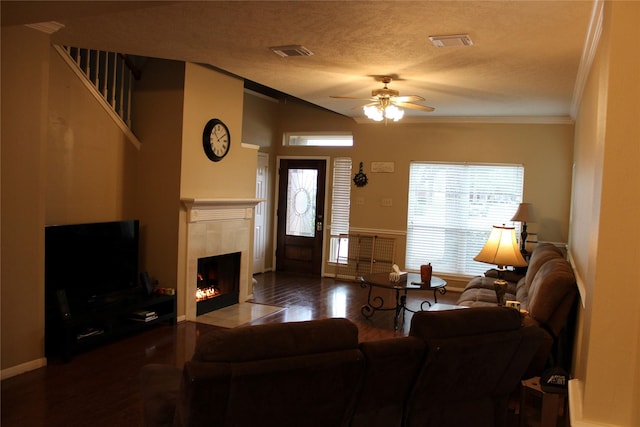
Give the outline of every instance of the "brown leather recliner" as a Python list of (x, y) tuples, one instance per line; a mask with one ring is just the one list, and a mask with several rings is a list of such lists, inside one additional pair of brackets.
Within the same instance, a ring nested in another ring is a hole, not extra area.
[(250, 326), (212, 332), (202, 337), (197, 344), (193, 358), (186, 362), (181, 374), (171, 367), (154, 365), (144, 366), (142, 375), (146, 425), (183, 426), (348, 426), (358, 393), (364, 368), (363, 356), (358, 347), (358, 329), (351, 321), (336, 318), (312, 321)]
[(538, 327), (521, 327), (521, 314), (516, 310), (504, 307), (481, 307), (438, 312), (420, 312), (413, 315), (410, 336), (423, 340), (426, 344), (426, 355), (406, 403), (405, 412), (405, 427), (444, 427), (451, 426), (498, 427), (507, 425), (509, 395), (517, 388), (522, 375), (542, 341), (543, 333)]
[[(528, 369), (527, 373), (529, 377), (541, 375), (545, 368), (552, 364), (569, 363), (558, 359), (567, 356), (560, 353), (569, 351), (572, 320), (571, 315), (577, 301), (578, 290), (574, 273), (562, 251), (551, 243), (539, 243), (532, 252), (525, 277), (510, 272), (503, 278), (509, 282), (506, 299), (520, 301), (522, 309), (528, 312), (524, 319), (525, 324), (540, 327), (545, 333), (544, 341)], [(489, 270), (482, 276), (473, 278), (467, 285), (457, 300), (457, 304), (473, 307), (496, 306), (496, 296), (493, 286), (497, 273), (493, 270)], [(565, 338), (564, 343), (560, 338)]]
[(500, 426), (507, 415), (506, 398), (516, 387), (541, 340), (540, 328), (522, 327), (520, 312), (505, 307), (486, 307), (414, 313), (409, 336), (358, 344), (356, 325), (345, 319), (330, 319), (243, 327), (218, 331), (202, 337), (196, 346), (195, 354), (182, 370), (170, 366), (150, 365), (143, 368), (143, 393), (146, 426), (225, 426), (252, 427), (275, 426), (367, 427), (436, 426)]

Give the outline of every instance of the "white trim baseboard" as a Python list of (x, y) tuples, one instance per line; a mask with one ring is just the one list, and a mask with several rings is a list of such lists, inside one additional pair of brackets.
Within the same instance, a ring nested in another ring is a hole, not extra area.
[(588, 75), (595, 57), (602, 30), (604, 0), (594, 0), (593, 5), (592, 13), (579, 67), (575, 82), (572, 101), (570, 107), (570, 115), (573, 119), (576, 117)]
[(578, 379), (573, 379), (569, 381), (568, 388), (569, 413), (570, 417), (570, 423), (571, 427), (624, 427), (616, 424), (603, 423), (594, 421), (586, 420), (583, 417), (583, 409), (582, 405), (583, 401), (583, 390), (584, 386), (582, 381)]
[(34, 360), (17, 365), (9, 368), (3, 369), (0, 372), (0, 380), (4, 380), (33, 370), (38, 369), (47, 365), (47, 358), (40, 358)]

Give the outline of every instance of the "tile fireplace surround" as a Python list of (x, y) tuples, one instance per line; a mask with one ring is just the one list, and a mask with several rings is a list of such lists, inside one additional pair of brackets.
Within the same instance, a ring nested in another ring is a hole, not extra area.
[(196, 299), (198, 258), (221, 255), (237, 252), (241, 252), (240, 269), (239, 298), (240, 303), (246, 301), (252, 292), (250, 288), (253, 245), (254, 211), (255, 205), (263, 200), (257, 199), (181, 199), (186, 209), (186, 243), (187, 257), (185, 287), (186, 300), (185, 305), (186, 320), (196, 320)]

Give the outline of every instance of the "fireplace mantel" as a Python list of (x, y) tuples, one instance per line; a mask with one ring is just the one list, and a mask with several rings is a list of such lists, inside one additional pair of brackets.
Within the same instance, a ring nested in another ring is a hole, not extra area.
[(244, 198), (229, 198), (207, 199), (184, 198), (180, 200), (188, 207), (202, 208), (211, 207), (227, 207), (250, 206), (254, 206), (266, 199)]
[(249, 199), (232, 199), (228, 198), (214, 199), (204, 199), (185, 198), (181, 199), (187, 210), (187, 217), (189, 222), (209, 221), (213, 220), (236, 219), (247, 219), (253, 217), (253, 210), (257, 204), (266, 200), (253, 198)]

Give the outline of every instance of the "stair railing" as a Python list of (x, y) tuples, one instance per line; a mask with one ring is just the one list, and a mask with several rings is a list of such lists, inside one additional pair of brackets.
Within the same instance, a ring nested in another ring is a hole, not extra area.
[(140, 79), (140, 72), (126, 55), (110, 52), (82, 48), (54, 46), (58, 52), (71, 68), (78, 75), (120, 127), (138, 147), (140, 143), (132, 131), (131, 113), (132, 109), (132, 94), (135, 81)]

